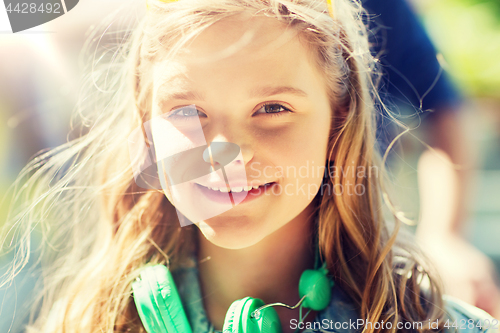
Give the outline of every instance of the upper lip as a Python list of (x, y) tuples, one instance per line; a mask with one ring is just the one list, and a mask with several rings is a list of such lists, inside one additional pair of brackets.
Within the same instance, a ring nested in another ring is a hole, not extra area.
[(225, 188), (229, 185), (230, 188), (242, 187), (253, 186), (251, 187), (257, 186), (261, 186), (269, 183), (273, 183), (275, 181), (259, 182), (255, 181), (253, 182), (244, 182), (246, 183), (240, 182), (229, 182), (229, 184), (217, 182), (215, 183), (205, 183), (203, 184), (199, 183), (195, 183), (197, 184), (205, 187), (212, 188)]

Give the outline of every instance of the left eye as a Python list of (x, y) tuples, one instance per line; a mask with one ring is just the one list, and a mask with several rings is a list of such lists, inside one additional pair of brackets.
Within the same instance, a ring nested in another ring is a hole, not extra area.
[(291, 112), (289, 109), (280, 104), (267, 104), (265, 105), (264, 105), (255, 112), (257, 114), (263, 113), (272, 114), (282, 113), (287, 112)]
[(181, 108), (174, 110), (170, 113), (169, 117), (191, 117), (198, 116), (202, 117), (206, 115), (205, 114), (195, 108), (191, 107), (181, 107)]

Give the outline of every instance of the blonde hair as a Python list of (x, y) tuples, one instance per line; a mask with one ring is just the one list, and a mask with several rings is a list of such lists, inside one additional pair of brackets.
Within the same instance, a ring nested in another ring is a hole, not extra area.
[[(9, 279), (26, 265), (29, 259), (31, 230), (40, 229), (44, 245), (41, 251), (43, 293), (35, 307), (29, 332), (143, 332), (131, 295), (131, 284), (145, 263), (168, 263), (171, 268), (178, 266), (196, 241), (194, 226), (180, 227), (174, 208), (161, 191), (140, 189), (135, 182), (128, 157), (127, 136), (136, 128), (150, 118), (152, 97), (151, 67), (157, 58), (173, 55), (195, 36), (217, 21), (244, 11), (275, 18), (295, 29), (316, 54), (317, 63), (325, 74), (333, 112), (327, 169), (345, 170), (350, 165), (368, 170), (367, 176), (357, 177), (356, 173), (330, 172), (324, 183), (344, 190), (340, 193), (325, 191), (316, 196), (318, 221), (317, 226), (320, 250), (336, 283), (349, 294), (360, 309), (360, 316), (372, 322), (392, 322), (394, 332), (398, 321), (424, 322), (422, 331), (426, 331), (425, 322), (443, 318), (440, 286), (417, 250), (397, 242), (399, 223), (397, 218), (391, 234), (382, 215), (382, 176), (372, 171), (383, 169), (376, 147), (374, 131), (377, 70), (369, 50), (361, 5), (355, 0), (331, 1), (335, 19), (330, 18), (325, 0), (183, 0), (172, 3), (149, 1), (149, 10), (131, 34), (125, 33), (109, 64), (100, 71), (93, 67), (89, 79), (89, 87), (98, 87), (97, 92), (87, 92), (78, 104), (85, 134), (53, 151), (39, 155), (26, 168), (22, 176), (27, 179), (16, 197), (20, 205), (12, 215), (10, 228), (2, 240), (17, 239), (17, 257)], [(349, 195), (359, 183), (366, 189), (365, 195)], [(364, 332), (379, 331), (366, 326)]]

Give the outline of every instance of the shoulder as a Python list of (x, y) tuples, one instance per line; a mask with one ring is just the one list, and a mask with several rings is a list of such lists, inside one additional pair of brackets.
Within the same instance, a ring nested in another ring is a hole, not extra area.
[(445, 329), (446, 333), (458, 332), (463, 333), (480, 333), (485, 332), (489, 333), (500, 332), (499, 328), (500, 324), (499, 321), (484, 311), (478, 308), (456, 298), (446, 295), (442, 297), (445, 303), (445, 310), (449, 317), (449, 322)]

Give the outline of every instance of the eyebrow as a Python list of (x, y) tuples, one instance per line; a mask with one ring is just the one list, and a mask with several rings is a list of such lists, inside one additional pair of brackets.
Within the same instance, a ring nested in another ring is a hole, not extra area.
[[(280, 94), (289, 94), (294, 95), (300, 97), (306, 97), (309, 95), (304, 91), (295, 87), (287, 86), (266, 86), (262, 87), (259, 87), (250, 91), (249, 98), (268, 97)], [(198, 100), (203, 101), (205, 100), (204, 95), (196, 91), (177, 91), (169, 92), (165, 89), (160, 89), (157, 91), (161, 92), (161, 97), (159, 101), (160, 106), (165, 103), (169, 100)]]
[(280, 94), (290, 94), (295, 95), (301, 97), (308, 97), (307, 93), (300, 89), (289, 86), (268, 86), (264, 87), (260, 87), (251, 91), (250, 93), (250, 97), (254, 98), (255, 97), (267, 97)]
[(205, 99), (203, 95), (198, 92), (194, 91), (184, 91), (180, 90), (176, 91), (169, 91), (164, 85), (157, 90), (157, 94), (159, 95), (157, 104), (158, 103), (159, 108), (163, 108), (166, 103), (171, 100), (197, 100), (204, 101)]
[(179, 91), (177, 92), (167, 93), (162, 96), (162, 101), (169, 100), (205, 100), (204, 96), (200, 93), (195, 91)]

